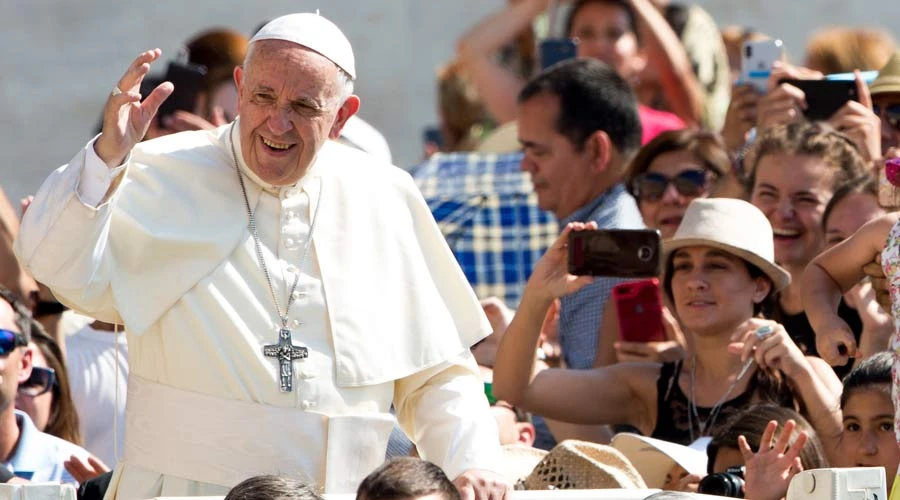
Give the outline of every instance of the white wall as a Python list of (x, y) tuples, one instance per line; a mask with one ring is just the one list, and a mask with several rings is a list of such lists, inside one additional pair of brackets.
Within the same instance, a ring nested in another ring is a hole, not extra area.
[[(319, 9), (344, 29), (355, 48), (360, 79), (357, 87), (364, 103), (360, 115), (378, 127), (390, 141), (397, 163), (408, 166), (419, 160), (422, 126), (435, 122), (434, 81), (435, 68), (452, 55), (456, 39), (477, 20), (503, 4), (502, 0), (181, 0), (0, 0), (0, 93), (3, 108), (0, 112), (0, 183), (14, 200), (35, 190), (50, 170), (67, 161), (91, 135), (107, 93), (136, 53), (157, 46), (171, 57), (179, 43), (205, 27), (225, 25), (249, 32), (262, 21), (284, 13)], [(795, 57), (799, 57), (805, 39), (815, 26), (842, 22), (890, 27), (900, 26), (900, 0), (697, 0), (723, 22), (750, 25), (783, 38)]]

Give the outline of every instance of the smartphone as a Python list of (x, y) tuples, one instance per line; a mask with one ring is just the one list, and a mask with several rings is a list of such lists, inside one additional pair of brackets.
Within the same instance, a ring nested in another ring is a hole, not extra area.
[(620, 339), (629, 342), (643, 342), (664, 341), (666, 337), (662, 320), (662, 304), (659, 283), (657, 278), (652, 278), (637, 281), (622, 283), (614, 287), (612, 293), (619, 324)]
[(591, 230), (573, 231), (569, 233), (568, 250), (568, 269), (570, 274), (581, 275), (634, 278), (647, 278), (656, 277), (661, 274), (661, 262), (660, 258), (661, 236), (659, 230), (635, 230), (611, 229), (609, 230)]
[(174, 91), (162, 104), (158, 111), (157, 116), (161, 125), (164, 118), (179, 110), (194, 112), (198, 93), (201, 91), (204, 78), (207, 71), (205, 66), (173, 61), (169, 63), (164, 81), (172, 82), (174, 86)]
[(768, 91), (768, 81), (775, 63), (785, 57), (782, 40), (775, 39), (773, 40), (766, 40), (748, 41), (743, 44), (742, 50), (740, 84), (747, 84), (755, 88), (758, 93), (763, 94)]
[(808, 108), (804, 111), (804, 116), (811, 121), (827, 120), (847, 102), (851, 100), (858, 101), (859, 97), (855, 81), (829, 80), (812, 80), (784, 79), (779, 83), (786, 83), (796, 87), (804, 92)]
[(559, 62), (577, 57), (577, 49), (575, 40), (566, 38), (553, 38), (543, 40), (539, 46), (539, 53), (541, 69), (543, 70)]
[(444, 143), (442, 133), (439, 127), (434, 126), (430, 126), (423, 129), (423, 141), (426, 146), (431, 144), (439, 149), (443, 147)]

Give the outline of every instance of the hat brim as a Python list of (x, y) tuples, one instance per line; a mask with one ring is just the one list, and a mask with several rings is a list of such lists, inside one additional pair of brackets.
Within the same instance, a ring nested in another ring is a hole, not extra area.
[(771, 280), (776, 291), (781, 291), (791, 283), (791, 275), (787, 270), (767, 260), (752, 252), (720, 242), (702, 238), (681, 238), (668, 240), (663, 243), (663, 264), (667, 264), (672, 253), (680, 248), (700, 246), (712, 247), (726, 252), (742, 259), (752, 264), (761, 270)]
[(666, 477), (675, 465), (679, 465), (689, 473), (702, 475), (706, 474), (706, 454), (698, 450), (678, 444), (630, 433), (620, 433), (613, 437), (611, 445), (625, 455), (638, 470), (649, 488), (661, 488), (665, 485)]

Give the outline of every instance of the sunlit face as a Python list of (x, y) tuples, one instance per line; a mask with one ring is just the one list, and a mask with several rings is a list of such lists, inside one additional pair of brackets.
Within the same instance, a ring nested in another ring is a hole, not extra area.
[(295, 183), (306, 173), (326, 139), (337, 139), (344, 123), (358, 109), (359, 101), (354, 95), (342, 103), (338, 67), (322, 55), (289, 42), (278, 40), (265, 40), (254, 43), (244, 68), (235, 68), (235, 79), (239, 100), (241, 153), (249, 168), (265, 182), (275, 185), (290, 185)]
[(866, 193), (857, 193), (849, 195), (836, 204), (832, 209), (825, 224), (825, 248), (827, 249), (848, 238), (867, 222), (885, 214), (885, 210), (879, 206), (876, 196)]
[(833, 193), (831, 186), (833, 172), (822, 159), (811, 156), (794, 156), (782, 154), (765, 155), (757, 164), (756, 177), (751, 196), (751, 202), (765, 214), (773, 227), (775, 247), (775, 261), (790, 269), (802, 271), (811, 260), (822, 251), (824, 243), (824, 231), (821, 224), (824, 208)]
[(618, 6), (604, 2), (592, 2), (582, 7), (573, 20), (569, 36), (578, 39), (577, 56), (597, 59), (611, 66), (619, 75), (628, 80), (640, 72), (644, 66), (644, 60), (640, 53), (637, 36), (632, 29), (628, 12)]
[[(18, 347), (11, 352), (0, 357), (0, 412), (5, 411), (14, 404), (19, 384), (28, 379), (31, 374), (32, 366), (32, 353), (24, 347)], [(15, 322), (15, 316), (12, 307), (4, 300), (0, 300), (0, 328), (16, 332), (20, 331)]]
[(729, 335), (733, 329), (753, 316), (754, 305), (765, 298), (772, 286), (766, 278), (752, 278), (744, 261), (728, 253), (709, 247), (698, 246), (679, 249), (673, 255), (671, 284), (674, 306), (683, 326), (691, 333), (701, 336)]
[(541, 209), (553, 212), (558, 219), (563, 219), (592, 200), (596, 188), (592, 183), (591, 164), (592, 156), (587, 146), (578, 151), (570, 139), (557, 131), (555, 126), (560, 107), (558, 96), (546, 92), (534, 96), (518, 106), (518, 134), (525, 153), (520, 167), (529, 174)]
[(659, 154), (649, 165), (647, 172), (660, 174), (670, 179), (674, 179), (678, 175), (688, 171), (703, 171), (708, 173), (706, 184), (699, 190), (700, 196), (692, 196), (679, 192), (674, 182), (669, 183), (660, 199), (653, 199), (641, 196), (637, 202), (645, 224), (651, 228), (659, 229), (664, 239), (671, 238), (679, 226), (688, 205), (694, 198), (705, 197), (709, 194), (710, 180), (711, 175), (700, 160), (691, 152), (687, 150), (681, 150)]
[[(48, 424), (51, 412), (53, 401), (53, 391), (49, 391), (45, 393), (37, 396), (32, 396), (21, 393), (17, 393), (16, 402), (16, 408), (28, 414), (37, 428), (41, 431), (45, 430)], [(32, 353), (33, 366), (48, 368), (46, 359), (38, 348), (33, 342), (29, 344), (28, 349)]]
[(890, 489), (900, 462), (900, 451), (894, 431), (894, 410), (890, 394), (890, 387), (886, 386), (853, 390), (842, 409), (843, 419), (843, 431), (841, 435), (842, 458), (845, 463), (835, 464), (841, 467), (885, 467), (888, 481), (888, 489)]

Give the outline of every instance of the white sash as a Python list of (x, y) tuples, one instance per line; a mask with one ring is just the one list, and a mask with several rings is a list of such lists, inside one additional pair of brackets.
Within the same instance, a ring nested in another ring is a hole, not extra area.
[(286, 474), (305, 478), (328, 493), (353, 493), (366, 475), (383, 462), (394, 419), (390, 414), (374, 413), (350, 415), (329, 415), (293, 408), (285, 408), (219, 398), (169, 387), (132, 375), (128, 382), (124, 462), (167, 475), (230, 487), (249, 477), (264, 474)]

